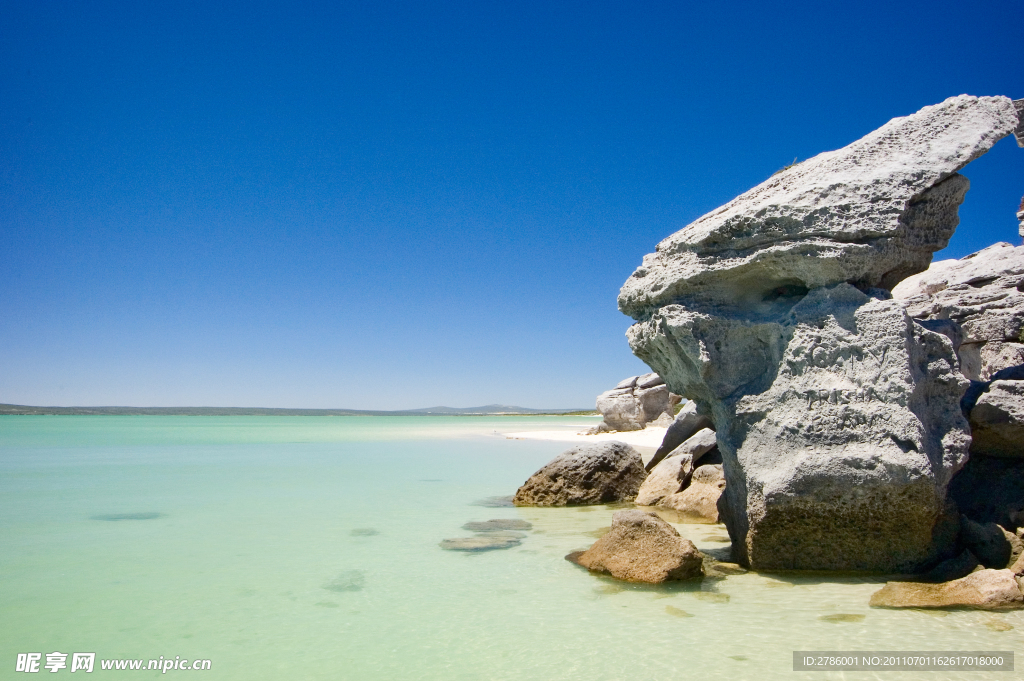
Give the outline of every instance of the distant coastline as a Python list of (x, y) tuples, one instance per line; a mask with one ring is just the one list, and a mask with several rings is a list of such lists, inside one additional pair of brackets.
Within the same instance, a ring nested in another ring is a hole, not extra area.
[(114, 406), (88, 407), (55, 407), (0, 404), (0, 416), (35, 415), (154, 415), (177, 416), (191, 415), (200, 416), (504, 416), (545, 415), (574, 416), (593, 415), (597, 413), (594, 409), (535, 409), (504, 405), (489, 405), (468, 408), (434, 407), (410, 410), (383, 411), (375, 410), (329, 409), (250, 408), (246, 407), (136, 407)]

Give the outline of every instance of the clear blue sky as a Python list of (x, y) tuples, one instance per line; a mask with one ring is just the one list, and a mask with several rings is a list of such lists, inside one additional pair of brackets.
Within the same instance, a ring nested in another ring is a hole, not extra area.
[[(623, 333), (631, 322), (615, 308), (619, 286), (658, 241), (793, 161), (846, 145), (891, 119), (957, 94), (1024, 96), (1023, 7), (1019, 0), (1000, 2), (416, 2), (67, 2), (2, 0), (0, 18), (0, 402), (43, 405), (207, 405), (391, 409), (498, 402), (538, 407), (591, 406), (597, 393), (646, 367), (631, 355)], [(1024, 152), (1008, 138), (964, 172), (973, 182), (952, 245), (938, 257), (959, 257), (1001, 239), (1019, 245), (1014, 214), (1024, 190)]]

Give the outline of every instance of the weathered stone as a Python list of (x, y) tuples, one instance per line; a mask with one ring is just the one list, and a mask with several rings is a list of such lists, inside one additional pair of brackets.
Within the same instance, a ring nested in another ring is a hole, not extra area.
[(965, 516), (960, 517), (960, 539), (964, 546), (971, 551), (986, 568), (999, 569), (1006, 568), (1011, 563), (1012, 545), (1004, 529), (995, 523), (978, 523), (973, 521)]
[(1024, 459), (1024, 381), (1013, 381), (995, 380), (990, 383), (985, 391), (978, 398), (969, 415), (973, 439), (971, 450), (973, 454)]
[(467, 522), (461, 529), (477, 532), (518, 531), (532, 529), (532, 524), (526, 521), (518, 519), (493, 519), (486, 521)]
[(966, 548), (955, 558), (948, 559), (940, 563), (922, 576), (922, 580), (926, 582), (937, 583), (947, 582), (964, 577), (981, 567), (980, 561)]
[[(1013, 101), (1019, 120), (1018, 126), (1014, 129), (1014, 133), (1018, 146), (1024, 148), (1024, 99), (1019, 99)], [(1022, 206), (1022, 210), (1024, 210), (1024, 206)]]
[(603, 421), (597, 432), (620, 431), (624, 432), (641, 430), (661, 417), (663, 423), (666, 417), (671, 420), (674, 402), (673, 397), (661, 377), (654, 373), (650, 373), (640, 376), (626, 379), (618, 384), (615, 389), (603, 393), (597, 397), (596, 407), (603, 417)]
[(564, 452), (534, 474), (519, 488), (512, 501), (517, 506), (555, 506), (601, 504), (623, 501), (633, 501), (647, 474), (642, 465), (641, 455), (633, 448), (621, 442), (612, 441), (595, 444), (578, 446)]
[(1014, 609), (1024, 606), (1024, 597), (1012, 571), (987, 569), (974, 572), (960, 579), (940, 584), (932, 584), (908, 582), (889, 582), (880, 590), (872, 595), (869, 604), (873, 607), (902, 608), (937, 608), (964, 607), (989, 610)]
[(652, 470), (641, 486), (637, 494), (635, 502), (638, 505), (650, 506), (658, 504), (665, 497), (680, 491), (691, 472), (692, 466), (692, 459), (690, 455), (679, 455), (665, 459)]
[(661, 444), (653, 457), (647, 464), (647, 470), (651, 470), (681, 444), (698, 432), (704, 429), (714, 429), (711, 419), (697, 413), (697, 404), (691, 401), (686, 404), (675, 417), (674, 421), (668, 428)]
[(969, 183), (956, 172), (1017, 126), (1017, 112), (1008, 98), (960, 96), (894, 121), (843, 149), (825, 153), (786, 170), (664, 240), (621, 289), (619, 307), (638, 321), (627, 334), (633, 349), (677, 393), (696, 401), (716, 425), (727, 480), (728, 526), (738, 558), (755, 568), (915, 571), (952, 552), (955, 532), (948, 532), (946, 485), (965, 461), (970, 437), (958, 404), (965, 387), (950, 339), (914, 322), (884, 289), (927, 267), (933, 252), (945, 246), (958, 221), (957, 210)]
[(592, 571), (606, 573), (618, 579), (636, 582), (659, 583), (670, 580), (680, 580), (700, 577), (703, 573), (703, 556), (690, 541), (680, 536), (674, 528), (656, 515), (637, 510), (627, 510), (614, 513), (611, 529), (585, 552), (569, 554), (568, 559)]
[(710, 464), (706, 465), (702, 464), (695, 468), (692, 474), (691, 479), (692, 483), (696, 483), (712, 485), (724, 489), (726, 485), (726, 481), (722, 464)]
[(678, 512), (691, 522), (720, 523), (719, 501), (723, 494), (723, 488), (715, 484), (706, 484), (698, 482), (691, 482), (684, 490), (665, 497), (659, 502), (659, 506), (672, 509)]
[(1024, 345), (1021, 334), (1024, 329), (1024, 294), (1017, 286), (1024, 288), (1024, 246), (1016, 248), (1007, 243), (1000, 242), (958, 260), (947, 260), (934, 263), (926, 271), (908, 278), (893, 288), (893, 298), (902, 301), (913, 318), (924, 320), (948, 320), (960, 325), (963, 343), (959, 348), (962, 373), (971, 380), (986, 381), (1000, 369), (1024, 363)]

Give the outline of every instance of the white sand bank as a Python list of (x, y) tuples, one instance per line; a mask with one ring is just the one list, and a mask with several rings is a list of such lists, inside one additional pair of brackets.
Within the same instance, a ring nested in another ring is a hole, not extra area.
[(584, 435), (572, 430), (560, 431), (533, 431), (513, 433), (506, 433), (506, 439), (526, 439), (589, 443), (601, 442), (614, 440), (623, 442), (635, 447), (656, 449), (660, 446), (667, 429), (660, 427), (649, 427), (641, 431), (606, 433), (595, 435)]

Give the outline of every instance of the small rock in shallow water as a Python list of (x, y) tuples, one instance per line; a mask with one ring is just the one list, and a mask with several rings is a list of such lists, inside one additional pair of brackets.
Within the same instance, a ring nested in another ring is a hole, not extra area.
[(511, 548), (520, 545), (520, 539), (516, 537), (508, 537), (491, 532), (489, 536), (481, 536), (445, 539), (438, 544), (441, 548), (447, 550), (476, 552)]
[(601, 595), (613, 595), (621, 592), (625, 590), (625, 588), (619, 585), (608, 584), (593, 588), (594, 593)]
[(463, 525), (461, 529), (477, 532), (489, 532), (507, 530), (528, 530), (532, 529), (532, 524), (526, 521), (518, 519), (491, 519), (491, 520), (480, 522), (469, 522)]
[(164, 517), (165, 514), (157, 512), (142, 512), (138, 513), (129, 513), (94, 515), (90, 518), (94, 520), (109, 521), (138, 520), (149, 520)]
[(341, 573), (333, 580), (321, 588), (334, 592), (350, 592), (362, 590), (365, 580), (363, 571), (359, 570), (349, 570)]
[(693, 617), (693, 615), (683, 610), (670, 605), (665, 607), (665, 612), (671, 615), (678, 617)]
[(379, 534), (378, 530), (371, 528), (357, 528), (350, 531), (351, 536), (375, 536)]
[(694, 592), (691, 592), (694, 597), (703, 601), (715, 603), (725, 603), (730, 601), (730, 595), (716, 592), (698, 591)]
[(514, 507), (511, 494), (507, 496), (494, 496), (481, 499), (471, 503), (470, 505), (495, 508), (502, 507)]
[(1009, 631), (1014, 629), (1014, 627), (1008, 623), (1004, 621), (996, 619), (991, 619), (984, 622), (984, 624), (990, 631)]
[(861, 614), (856, 614), (836, 613), (838, 614), (822, 615), (818, 619), (832, 623), (849, 622), (859, 622), (865, 620), (865, 615)]

